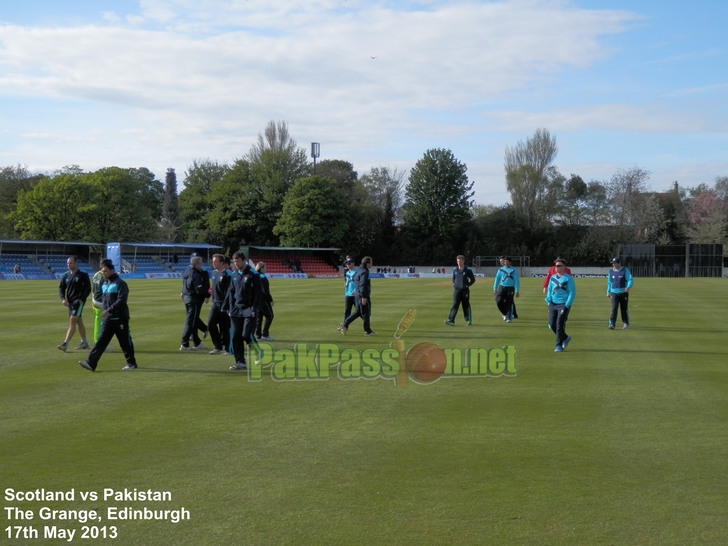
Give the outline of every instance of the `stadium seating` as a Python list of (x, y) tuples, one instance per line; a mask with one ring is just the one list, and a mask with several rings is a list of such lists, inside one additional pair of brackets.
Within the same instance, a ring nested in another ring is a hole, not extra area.
[(135, 255), (137, 256), (131, 255), (122, 255), (122, 264), (124, 264), (125, 269), (130, 269), (130, 272), (143, 273), (168, 273), (174, 270), (161, 262), (157, 257), (146, 255)]
[[(338, 269), (327, 263), (324, 259), (311, 256), (288, 255), (282, 258), (280, 254), (264, 253), (251, 254), (251, 260), (256, 264), (261, 261), (266, 263), (267, 272), (273, 274), (282, 274), (298, 272), (315, 275), (333, 275), (338, 274)], [(296, 272), (296, 265), (299, 265), (300, 270)]]
[(30, 275), (34, 275), (47, 274), (48, 272), (29, 258), (29, 255), (23, 254), (11, 254), (3, 253), (0, 258), (1, 269), (2, 273), (13, 274), (15, 265), (19, 263), (21, 270), (21, 274)]
[[(68, 255), (65, 254), (61, 255), (52, 255), (45, 254), (37, 256), (38, 262), (48, 267), (49, 270), (54, 273), (64, 273), (68, 270), (67, 263)], [(87, 262), (80, 258), (78, 261), (78, 266), (80, 270), (90, 273), (97, 271), (99, 269), (90, 266)]]

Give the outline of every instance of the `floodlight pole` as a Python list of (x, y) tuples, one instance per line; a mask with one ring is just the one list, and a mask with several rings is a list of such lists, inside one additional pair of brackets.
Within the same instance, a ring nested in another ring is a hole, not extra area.
[(314, 174), (315, 176), (316, 172), (316, 160), (320, 155), (320, 143), (315, 142), (311, 142), (311, 157), (313, 158)]

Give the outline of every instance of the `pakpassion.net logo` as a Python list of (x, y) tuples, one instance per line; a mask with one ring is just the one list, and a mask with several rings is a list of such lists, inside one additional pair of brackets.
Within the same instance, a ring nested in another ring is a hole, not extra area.
[(343, 348), (335, 343), (297, 343), (293, 349), (281, 348), (276, 350), (268, 343), (258, 343), (260, 352), (255, 359), (251, 357), (248, 369), (248, 380), (252, 382), (262, 381), (266, 374), (274, 381), (298, 381), (327, 380), (333, 376), (342, 380), (375, 379), (393, 380), (396, 385), (406, 385), (410, 381), (421, 384), (429, 384), (441, 378), (465, 378), (515, 376), (517, 372), (516, 365), (516, 346), (507, 344), (501, 348), (443, 348), (433, 342), (421, 342), (406, 350), (402, 335), (412, 323), (417, 310), (410, 310), (400, 323), (393, 342), (386, 348)]

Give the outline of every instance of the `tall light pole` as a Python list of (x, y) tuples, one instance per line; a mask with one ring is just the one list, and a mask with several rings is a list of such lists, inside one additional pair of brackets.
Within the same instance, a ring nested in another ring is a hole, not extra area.
[(316, 160), (320, 155), (320, 144), (316, 142), (312, 142), (311, 145), (311, 157), (313, 158), (314, 172), (314, 176), (316, 173)]

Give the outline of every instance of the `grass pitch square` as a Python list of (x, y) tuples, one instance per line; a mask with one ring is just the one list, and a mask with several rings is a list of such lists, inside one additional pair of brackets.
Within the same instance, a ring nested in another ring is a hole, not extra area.
[[(0, 544), (63, 544), (72, 530), (75, 543), (128, 545), (333, 544), (661, 545), (725, 544), (728, 533), (728, 286), (725, 279), (636, 279), (630, 300), (631, 329), (607, 330), (610, 307), (604, 279), (577, 279), (577, 296), (566, 330), (574, 339), (564, 353), (555, 353), (539, 279), (523, 279), (517, 321), (504, 323), (493, 301), (492, 279), (478, 279), (471, 291), (473, 326), (466, 326), (460, 313), (453, 327), (443, 324), (451, 305), (451, 284), (445, 279), (372, 280), (372, 337), (365, 337), (359, 320), (342, 336), (336, 329), (343, 317), (343, 284), (334, 280), (271, 280), (275, 317), (271, 331), (274, 360), (309, 366), (317, 355), (301, 357), (302, 347), (314, 352), (317, 345), (337, 348), (342, 361), (357, 355), (363, 371), (382, 364), (402, 318), (413, 308), (417, 315), (401, 338), (405, 350), (426, 342), (454, 352), (515, 346), (515, 375), (447, 377), (425, 384), (376, 375), (342, 380), (335, 364), (328, 378), (272, 379), (270, 364), (258, 382), (229, 369), (233, 358), (178, 351), (184, 318), (178, 281), (130, 281), (131, 328), (140, 369), (122, 372), (125, 362), (115, 341), (93, 374), (78, 366), (87, 351), (57, 351), (69, 321), (52, 282), (5, 282), (0, 285), (2, 352), (0, 359), (0, 475), (3, 522)], [(83, 313), (90, 332), (93, 312)], [(35, 530), (39, 538), (21, 537)]]

